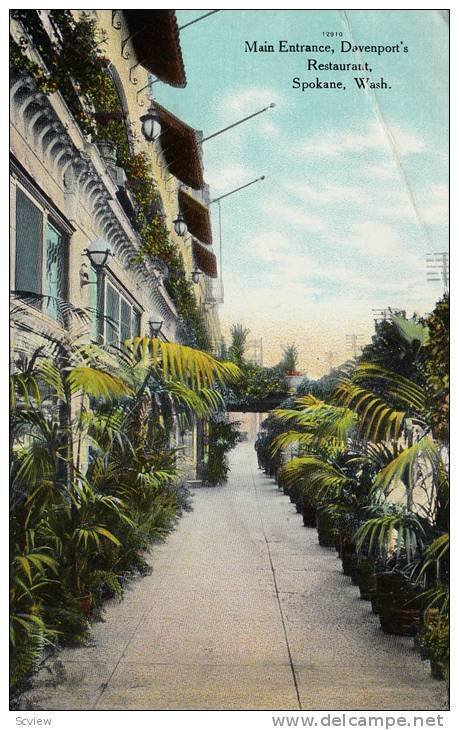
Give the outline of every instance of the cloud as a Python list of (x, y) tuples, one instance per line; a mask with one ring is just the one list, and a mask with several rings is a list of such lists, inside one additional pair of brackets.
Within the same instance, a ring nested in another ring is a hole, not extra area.
[(355, 222), (347, 227), (345, 233), (345, 238), (347, 245), (358, 251), (373, 256), (388, 256), (401, 248), (401, 242), (399, 234), (389, 225), (373, 220)]
[(352, 202), (361, 205), (365, 205), (369, 200), (368, 194), (363, 189), (340, 184), (332, 182), (320, 182), (316, 185), (312, 185), (300, 182), (290, 182), (285, 185), (285, 190), (293, 196), (309, 204), (312, 203), (325, 206), (342, 202)]
[(261, 232), (255, 235), (251, 241), (249, 250), (256, 258), (268, 262), (276, 262), (282, 259), (288, 255), (290, 247), (289, 240), (285, 234), (277, 231), (270, 231), (266, 232)]
[[(345, 155), (372, 151), (379, 152), (391, 152), (392, 148), (386, 130), (375, 120), (369, 123), (366, 128), (349, 132), (342, 129), (327, 130), (318, 135), (307, 140), (299, 145), (299, 150), (304, 156), (313, 157), (341, 157)], [(396, 126), (388, 127), (389, 133), (399, 153), (403, 155), (418, 153), (425, 149), (425, 145), (422, 139), (414, 133)]]
[(315, 233), (319, 233), (325, 230), (327, 226), (326, 221), (322, 216), (304, 211), (301, 206), (292, 205), (278, 195), (262, 197), (259, 203), (259, 209), (267, 216), (275, 218), (277, 224), (284, 224), (289, 228), (293, 225)]
[(396, 165), (394, 161), (386, 162), (381, 161), (379, 162), (362, 168), (361, 172), (362, 176), (375, 180), (382, 181), (386, 180), (399, 181), (399, 173)]
[(229, 112), (243, 116), (250, 113), (258, 111), (258, 107), (262, 108), (274, 103), (278, 106), (280, 103), (285, 109), (285, 102), (281, 94), (272, 88), (259, 86), (246, 86), (232, 89), (226, 92), (216, 103), (217, 110), (225, 115)]
[[(295, 293), (303, 298), (307, 287), (306, 280), (321, 270), (314, 258), (305, 253), (296, 251), (292, 240), (284, 233), (277, 231), (266, 231), (255, 235), (244, 249), (249, 253), (251, 261), (251, 270), (255, 267), (258, 271), (254, 281), (259, 291), (262, 285), (268, 285), (272, 295), (277, 286), (281, 292), (288, 286), (290, 299), (292, 295), (292, 287), (296, 284), (300, 284)], [(311, 293), (317, 294), (317, 287), (310, 287)], [(260, 265), (264, 265), (263, 274), (260, 269)], [(249, 278), (253, 276), (249, 273)]]
[(210, 164), (206, 166), (205, 173), (206, 182), (210, 185), (212, 193), (217, 192), (228, 192), (232, 189), (249, 181), (255, 174), (252, 168), (248, 165), (244, 163), (235, 161), (227, 163), (215, 159)]
[(447, 186), (438, 184), (430, 187), (421, 193), (420, 198), (421, 203), (420, 206), (421, 216), (426, 223), (432, 225), (448, 225), (449, 213), (449, 192)]
[(278, 139), (281, 135), (281, 130), (278, 124), (275, 123), (272, 119), (266, 118), (261, 117), (258, 126), (258, 132), (261, 136)]

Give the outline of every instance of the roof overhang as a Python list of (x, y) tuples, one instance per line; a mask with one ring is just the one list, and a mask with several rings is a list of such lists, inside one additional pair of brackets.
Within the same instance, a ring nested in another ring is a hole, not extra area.
[(178, 197), (180, 209), (182, 213), (189, 232), (203, 243), (212, 245), (212, 234), (210, 218), (208, 208), (183, 190), (179, 190)]
[(217, 262), (215, 254), (209, 249), (197, 241), (193, 239), (192, 244), (193, 256), (197, 267), (205, 274), (211, 278), (218, 278)]
[(182, 88), (186, 86), (186, 75), (182, 56), (175, 10), (123, 10), (132, 44), (138, 62), (152, 74), (161, 80), (173, 86)]
[(197, 131), (175, 116), (155, 101), (155, 106), (161, 125), (161, 131), (160, 140), (163, 153), (169, 170), (175, 177), (186, 185), (194, 189), (202, 189), (204, 185), (200, 146), (197, 139)]

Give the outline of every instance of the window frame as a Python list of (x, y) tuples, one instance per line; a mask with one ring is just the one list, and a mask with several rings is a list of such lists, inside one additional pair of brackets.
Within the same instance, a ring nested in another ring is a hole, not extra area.
[[(134, 298), (112, 272), (106, 269), (102, 278), (103, 296), (103, 344), (110, 345), (120, 348), (122, 347), (121, 334), (121, 320), (122, 302), (128, 305), (130, 314), (129, 321), (130, 336), (133, 337), (132, 330), (133, 312), (135, 311), (139, 318), (139, 334), (141, 334), (143, 307)], [(108, 285), (116, 292), (118, 299), (117, 339), (115, 342), (108, 342), (107, 334), (107, 330), (110, 325), (107, 319), (107, 297)]]
[[(42, 195), (36, 195), (25, 185), (18, 179), (16, 179), (14, 198), (15, 202), (15, 209), (14, 218), (15, 222), (14, 233), (15, 258), (14, 275), (14, 286), (16, 290), (17, 270), (17, 262), (16, 258), (17, 242), (17, 210), (18, 192), (19, 190), (41, 214), (41, 228), (39, 257), (40, 261), (40, 296), (45, 296), (46, 282), (46, 233), (48, 225), (52, 227), (61, 238), (61, 243), (63, 254), (63, 289), (60, 298), (67, 299), (69, 290), (69, 256), (70, 236), (68, 231), (59, 222), (50, 207), (45, 204)], [(45, 302), (41, 301), (39, 307), (32, 307), (43, 316), (60, 326), (66, 327), (66, 323), (62, 322), (58, 317), (55, 318), (46, 311)]]

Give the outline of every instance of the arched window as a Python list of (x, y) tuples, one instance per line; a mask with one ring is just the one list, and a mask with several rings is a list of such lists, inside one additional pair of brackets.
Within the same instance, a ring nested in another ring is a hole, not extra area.
[(127, 101), (119, 74), (111, 62), (101, 80), (100, 93), (94, 101), (96, 126), (97, 125), (95, 142), (112, 142), (116, 149), (116, 163), (123, 167), (123, 163), (133, 152)]

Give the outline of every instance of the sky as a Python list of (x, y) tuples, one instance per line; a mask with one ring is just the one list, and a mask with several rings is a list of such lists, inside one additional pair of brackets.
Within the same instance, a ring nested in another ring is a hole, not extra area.
[[(362, 344), (369, 341), (374, 329), (372, 309), (392, 307), (422, 314), (430, 311), (442, 293), (442, 282), (426, 282), (426, 253), (448, 251), (448, 28), (443, 14), (435, 10), (309, 11), (224, 10), (182, 30), (180, 37), (188, 84), (181, 90), (159, 83), (152, 87), (158, 101), (206, 136), (274, 102), (275, 108), (203, 144), (204, 176), (214, 198), (265, 174), (265, 179), (221, 202), (224, 301), (219, 310), (223, 333), (227, 336), (232, 323), (241, 322), (250, 329), (250, 338), (263, 338), (264, 362), (269, 366), (281, 360), (282, 345), (295, 342), (299, 350), (299, 370), (313, 378), (329, 371), (330, 359), (335, 366), (350, 357), (345, 335), (357, 333)], [(335, 53), (245, 53), (245, 41), (260, 43), (329, 44)], [(320, 63), (368, 63), (373, 72), (306, 70), (309, 57)], [(357, 45), (399, 45), (400, 53), (340, 52), (341, 40)], [(342, 81), (346, 89), (292, 89), (295, 76), (306, 82)], [(377, 82), (383, 77), (390, 88), (358, 90), (353, 77), (368, 77)], [(177, 11), (179, 27), (203, 14), (202, 10)], [(219, 246), (218, 205), (210, 206), (217, 257)], [(323, 36), (328, 31), (342, 36)]]

